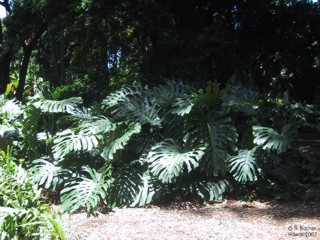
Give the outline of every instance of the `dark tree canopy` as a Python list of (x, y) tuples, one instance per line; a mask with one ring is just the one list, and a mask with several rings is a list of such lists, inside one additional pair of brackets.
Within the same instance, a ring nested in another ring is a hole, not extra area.
[[(208, 81), (215, 80), (224, 85), (235, 73), (244, 74), (244, 79), (248, 79), (262, 90), (277, 95), (288, 89), (293, 98), (304, 101), (313, 102), (319, 90), (319, 76), (320, 70), (319, 61), (320, 9), (319, 4), (312, 1), (260, 0), (240, 1), (202, 0), (172, 1), (132, 0), (126, 1), (80, 0), (57, 1), (49, 0), (34, 1), (30, 0), (3, 0), (0, 4), (7, 9), (8, 16), (0, 21), (1, 58), (0, 63), (0, 90), (5, 93), (7, 85), (14, 80), (18, 81), (16, 95), (17, 99), (22, 99), (23, 94), (32, 84), (35, 79), (28, 77), (27, 69), (37, 69), (35, 77), (41, 77), (54, 89), (59, 88), (59, 95), (81, 95), (89, 100), (93, 93), (98, 97), (114, 88), (137, 81), (153, 85), (171, 78), (182, 79), (201, 86)], [(12, 79), (12, 72), (17, 72), (18, 79)]]

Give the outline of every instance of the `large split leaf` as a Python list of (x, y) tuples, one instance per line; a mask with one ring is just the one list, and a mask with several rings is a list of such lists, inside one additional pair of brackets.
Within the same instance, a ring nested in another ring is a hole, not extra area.
[(78, 106), (81, 104), (82, 104), (83, 100), (79, 97), (72, 97), (72, 98), (61, 100), (60, 101), (56, 100), (49, 100), (39, 101), (35, 103), (34, 104), (35, 107), (40, 109), (44, 112), (56, 113), (71, 112)]
[(95, 209), (98, 205), (100, 203), (106, 198), (107, 191), (109, 187), (112, 180), (105, 172), (99, 172), (95, 170), (88, 167), (84, 167), (83, 170), (89, 174), (89, 177), (82, 176), (74, 181), (70, 182), (61, 192), (62, 196), (61, 199), (63, 210), (73, 212), (77, 210), (82, 207), (85, 207), (87, 212), (90, 212)]
[(253, 126), (254, 143), (258, 145), (258, 146), (262, 146), (264, 150), (268, 149), (269, 150), (277, 151), (277, 153), (281, 153), (286, 152), (289, 147), (290, 147), (295, 135), (296, 135), (297, 131), (297, 129), (295, 125), (291, 123), (290, 123), (283, 125), (281, 133), (279, 133), (275, 130), (272, 128), (257, 126)]
[(109, 139), (107, 139), (107, 143), (102, 152), (101, 155), (104, 159), (113, 159), (114, 154), (119, 150), (124, 148), (124, 147), (129, 141), (132, 135), (139, 133), (141, 130), (141, 125), (138, 123), (132, 123), (128, 125), (127, 124), (123, 124), (116, 129), (113, 134), (110, 135)]
[(257, 179), (258, 167), (256, 163), (255, 150), (257, 149), (255, 148), (251, 150), (240, 150), (236, 156), (232, 156), (228, 161), (229, 165), (229, 170), (237, 181), (242, 182), (252, 181), (256, 181)]
[(189, 187), (191, 192), (193, 192), (197, 195), (205, 202), (207, 202), (213, 200), (222, 199), (223, 194), (227, 189), (230, 183), (226, 180), (220, 180), (216, 182), (210, 181), (195, 181), (191, 183)]
[(205, 151), (205, 147), (201, 147), (187, 151), (184, 151), (180, 148), (177, 145), (172, 139), (167, 139), (167, 140), (158, 144), (152, 148), (147, 157), (147, 160), (152, 173), (158, 177), (163, 183), (170, 183), (176, 179), (181, 174), (185, 171), (189, 172), (198, 167), (199, 165), (199, 161), (202, 157)]
[(89, 151), (98, 146), (99, 142), (99, 136), (93, 135), (92, 134), (88, 135), (77, 134), (74, 132), (70, 130), (66, 130), (61, 133), (57, 134), (57, 136), (54, 140), (53, 152), (55, 160), (56, 159), (63, 158), (68, 154), (71, 152), (84, 151)]
[(52, 187), (54, 191), (58, 185), (62, 182), (64, 174), (71, 173), (67, 170), (62, 168), (55, 160), (51, 161), (47, 158), (43, 158), (32, 161), (32, 165), (34, 165), (28, 170), (31, 174), (32, 181), (36, 183), (38, 185), (46, 187), (44, 188), (48, 188)]

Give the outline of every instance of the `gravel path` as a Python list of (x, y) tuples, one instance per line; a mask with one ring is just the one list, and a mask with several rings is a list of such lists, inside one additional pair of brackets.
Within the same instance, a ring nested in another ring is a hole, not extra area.
[(199, 207), (191, 206), (185, 206), (181, 208), (176, 206), (168, 209), (152, 206), (145, 208), (135, 208), (115, 209), (111, 212), (105, 214), (99, 213), (95, 216), (87, 217), (86, 213), (79, 213), (68, 216), (64, 215), (64, 223), (70, 228), (70, 239), (84, 239), (93, 240), (116, 239), (122, 240), (129, 239), (162, 239), (160, 240), (169, 239), (235, 239), (305, 239), (308, 235), (308, 239), (320, 239), (320, 207), (318, 202), (303, 204), (292, 203), (277, 205), (276, 204), (255, 202), (251, 203), (245, 203), (233, 201), (223, 201), (225, 202), (215, 203)]

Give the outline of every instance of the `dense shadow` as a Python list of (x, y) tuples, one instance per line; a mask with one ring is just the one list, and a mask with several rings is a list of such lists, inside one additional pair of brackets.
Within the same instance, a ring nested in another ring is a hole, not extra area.
[(278, 201), (260, 202), (260, 201), (249, 203), (232, 200), (227, 200), (222, 203), (213, 204), (201, 207), (194, 207), (189, 210), (189, 214), (204, 216), (202, 217), (211, 216), (214, 214), (232, 213), (237, 214), (239, 218), (256, 217), (263, 217), (270, 218), (276, 220), (286, 220), (296, 218), (307, 218), (314, 219), (320, 217), (320, 189), (318, 189), (313, 191), (312, 197), (308, 201), (276, 202)]
[(273, 203), (266, 209), (247, 208), (241, 207), (232, 207), (226, 208), (229, 210), (239, 215), (239, 217), (244, 217), (249, 214), (252, 216), (263, 216), (270, 217), (276, 220), (287, 220), (293, 218), (320, 218), (320, 207), (316, 204), (297, 202), (292, 202), (288, 203), (277, 203), (279, 204)]

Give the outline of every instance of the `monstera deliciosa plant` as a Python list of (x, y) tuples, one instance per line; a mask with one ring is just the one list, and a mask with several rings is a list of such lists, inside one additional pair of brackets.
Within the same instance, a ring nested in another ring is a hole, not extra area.
[(93, 211), (102, 203), (111, 206), (139, 206), (147, 204), (170, 193), (187, 196), (196, 196), (204, 201), (222, 198), (223, 194), (232, 187), (231, 182), (245, 183), (258, 181), (267, 173), (266, 168), (272, 158), (290, 150), (298, 127), (297, 118), (293, 115), (289, 118), (290, 108), (287, 115), (274, 120), (275, 114), (265, 116), (264, 101), (261, 95), (253, 89), (238, 84), (232, 84), (222, 89), (216, 82), (209, 82), (206, 88), (198, 90), (185, 82), (169, 79), (165, 84), (151, 88), (138, 83), (111, 93), (101, 103), (89, 108), (84, 107), (81, 99), (77, 97), (61, 100), (46, 99), (42, 98), (30, 101), (24, 110), (21, 135), (23, 139), (22, 151), (27, 152), (29, 171), (35, 184), (61, 192), (62, 205), (66, 211), (74, 211), (83, 207), (89, 212)]

